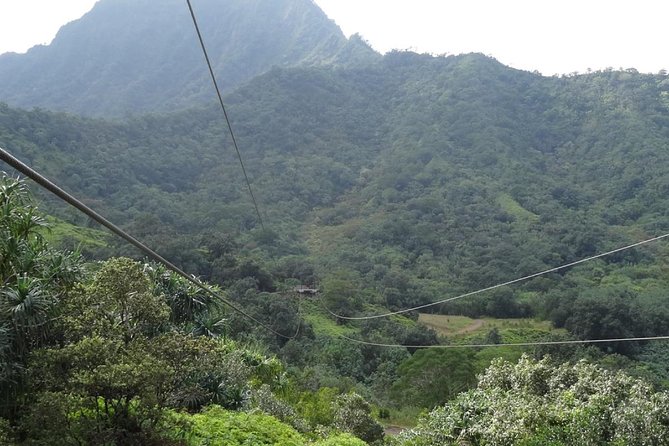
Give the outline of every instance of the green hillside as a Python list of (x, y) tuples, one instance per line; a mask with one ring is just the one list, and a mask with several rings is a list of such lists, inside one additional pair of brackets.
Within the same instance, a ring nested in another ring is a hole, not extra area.
[[(184, 269), (219, 288), (229, 300), (274, 331), (220, 305), (158, 267), (42, 191), (33, 190), (52, 230), (32, 229), (36, 214), (28, 198), (0, 199), (2, 290), (0, 297), (0, 380), (5, 400), (0, 410), (0, 435), (41, 444), (55, 436), (88, 445), (97, 429), (114, 445), (126, 427), (148, 444), (215, 444), (235, 432), (237, 444), (259, 437), (267, 444), (382, 444), (381, 420), (388, 424), (413, 422), (421, 411), (437, 409), (397, 439), (396, 445), (453, 444), (460, 420), (468, 420), (471, 400), (480, 407), (466, 441), (495, 434), (493, 444), (568, 444), (584, 425), (594, 444), (626, 444), (633, 431), (648, 444), (658, 444), (669, 426), (661, 416), (652, 416), (653, 433), (640, 428), (646, 400), (665, 410), (669, 385), (668, 359), (664, 342), (605, 342), (600, 344), (473, 348), (462, 345), (664, 336), (669, 334), (669, 248), (663, 240), (504, 287), (453, 300), (445, 300), (669, 232), (669, 77), (626, 70), (551, 77), (515, 70), (481, 54), (440, 57), (397, 51), (344, 64), (317, 39), (312, 47), (292, 53), (295, 58), (251, 72), (224, 97), (264, 222), (259, 225), (219, 110), (187, 96), (164, 90), (171, 112), (129, 116), (118, 122), (0, 104), (0, 144)], [(278, 11), (314, 24), (312, 2), (276, 2)], [(360, 317), (437, 302), (445, 303), (390, 317), (351, 321), (338, 316)], [(611, 417), (611, 431), (593, 429), (595, 417)], [(122, 101), (126, 89), (108, 111), (135, 110)], [(296, 293), (298, 284), (319, 288), (313, 297)], [(54, 248), (70, 249), (81, 246), (87, 261)], [(152, 109), (150, 96), (137, 94), (140, 109)], [(94, 101), (98, 93), (84, 90), (75, 101)], [(513, 404), (512, 418), (502, 418), (504, 403)], [(623, 390), (608, 395), (589, 384)], [(285, 48), (299, 48), (300, 33)], [(507, 421), (514, 429), (493, 430)], [(126, 308), (138, 313), (125, 319)]]
[[(0, 143), (166, 253), (209, 277), (212, 269), (200, 251), (208, 245), (200, 234), (226, 234), (235, 237), (245, 255), (278, 265), (285, 256), (298, 256), (313, 267), (319, 281), (338, 270), (355, 277), (371, 295), (391, 309), (423, 303), (560, 265), (660, 233), (669, 227), (666, 217), (668, 178), (666, 174), (669, 112), (663, 100), (669, 87), (666, 77), (614, 71), (555, 79), (513, 70), (479, 54), (441, 58), (394, 52), (366, 68), (320, 68), (274, 69), (226, 98), (268, 230), (260, 232), (239, 169), (216, 109), (195, 109), (163, 116), (143, 116), (121, 125), (39, 111), (27, 112), (6, 107), (0, 111)], [(651, 246), (603, 259), (610, 266), (661, 261), (661, 246)], [(454, 303), (443, 310), (477, 316), (487, 312), (485, 298)], [(501, 317), (523, 317), (538, 312), (536, 299), (508, 306), (500, 304)], [(526, 285), (528, 290), (544, 292), (561, 282), (554, 274)]]

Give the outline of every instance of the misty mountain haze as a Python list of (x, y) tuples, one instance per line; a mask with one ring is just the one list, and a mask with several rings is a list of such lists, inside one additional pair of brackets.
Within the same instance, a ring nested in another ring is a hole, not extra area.
[[(85, 16), (64, 26), (50, 45), (33, 47), (27, 54), (5, 54), (0, 56), (0, 98), (10, 104), (23, 107), (40, 107), (92, 115), (120, 115), (153, 111), (167, 111), (212, 102), (212, 87), (188, 11), (182, 0), (102, 0)], [(193, 3), (214, 66), (224, 91), (228, 91), (275, 66), (344, 65), (378, 56), (358, 38), (346, 39), (339, 28), (310, 0), (204, 0)]]

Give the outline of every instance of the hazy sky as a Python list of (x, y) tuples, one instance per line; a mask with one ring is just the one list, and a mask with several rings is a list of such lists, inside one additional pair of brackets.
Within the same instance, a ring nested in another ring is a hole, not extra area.
[[(383, 52), (393, 49), (406, 49), (437, 54), (457, 54), (465, 52), (479, 52), (493, 56), (506, 65), (527, 70), (537, 70), (547, 75), (610, 67), (635, 68), (643, 72), (654, 72), (669, 68), (668, 33), (669, 1), (663, 0), (384, 0), (315, 0), (343, 30), (347, 36), (358, 32), (377, 50)], [(35, 44), (49, 43), (60, 26), (81, 16), (92, 7), (96, 0), (0, 0), (0, 53), (11, 51), (23, 52)]]

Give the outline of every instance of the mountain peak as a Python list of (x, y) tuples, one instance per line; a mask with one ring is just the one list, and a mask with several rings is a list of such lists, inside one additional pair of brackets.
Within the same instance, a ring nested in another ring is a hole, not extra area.
[[(36, 106), (93, 115), (113, 115), (173, 109), (210, 101), (212, 95), (205, 65), (186, 4), (180, 0), (101, 0), (83, 17), (62, 27), (51, 45), (34, 47), (24, 55), (8, 54), (0, 56), (0, 100), (17, 106), (30, 107)], [(370, 57), (375, 54), (371, 48), (350, 43), (335, 23), (326, 16), (312, 0), (194, 0), (193, 4), (209, 54), (223, 89), (228, 91), (275, 66), (314, 65), (329, 63), (346, 63), (348, 58)]]

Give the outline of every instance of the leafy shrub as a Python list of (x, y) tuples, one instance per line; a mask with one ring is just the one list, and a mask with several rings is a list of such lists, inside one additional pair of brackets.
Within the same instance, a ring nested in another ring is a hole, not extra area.
[(344, 433), (328, 437), (328, 438), (317, 442), (312, 445), (314, 446), (365, 446), (366, 443), (352, 435)]
[(227, 411), (219, 406), (211, 406), (198, 415), (181, 415), (193, 421), (192, 430), (187, 439), (189, 445), (197, 446), (205, 444), (212, 446), (257, 445), (296, 446), (304, 446), (304, 440), (296, 430), (289, 426), (280, 422), (276, 418), (266, 415)]
[(9, 421), (0, 417), (0, 444), (10, 446), (8, 445), (14, 444), (10, 441), (11, 435), (11, 427)]
[(453, 398), (459, 393), (472, 387), (476, 382), (474, 356), (473, 352), (464, 350), (430, 349), (424, 349), (417, 352), (401, 364), (398, 370), (399, 378), (392, 386), (392, 394), (396, 400), (401, 402), (405, 405), (413, 405), (431, 409)]
[(248, 412), (253, 413), (258, 411), (275, 417), (281, 421), (290, 425), (299, 431), (304, 432), (308, 431), (308, 425), (306, 421), (300, 417), (292, 407), (287, 403), (277, 398), (271, 391), (269, 385), (264, 385), (257, 389), (252, 390), (249, 399), (245, 404)]
[(480, 378), (478, 388), (462, 394), (452, 402), (435, 410), (421, 420), (417, 428), (400, 434), (398, 444), (408, 446), (470, 444), (485, 445), (538, 444), (561, 445), (583, 444), (598, 445), (669, 445), (669, 393), (654, 393), (648, 384), (619, 372), (611, 373), (583, 361), (575, 364), (552, 365), (547, 358), (536, 362), (524, 356), (517, 364), (495, 361)]
[(301, 394), (297, 407), (301, 415), (314, 427), (320, 425), (325, 426), (331, 424), (334, 416), (333, 404), (338, 393), (337, 389), (329, 387), (322, 387), (316, 392), (305, 392)]
[(359, 395), (355, 393), (341, 395), (336, 398), (334, 405), (334, 425), (340, 430), (351, 433), (364, 441), (371, 442), (382, 439), (384, 435), (382, 426), (375, 420), (371, 417), (371, 406)]

